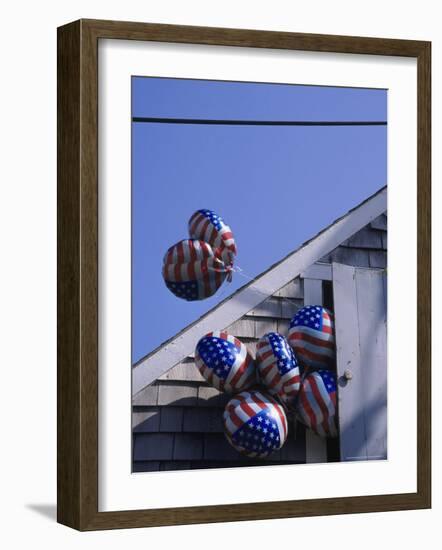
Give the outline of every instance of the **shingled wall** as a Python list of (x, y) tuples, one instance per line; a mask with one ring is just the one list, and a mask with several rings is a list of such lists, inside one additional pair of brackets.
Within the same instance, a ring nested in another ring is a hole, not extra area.
[[(222, 412), (229, 397), (208, 385), (195, 366), (193, 356), (189, 356), (164, 374), (156, 381), (139, 393), (133, 400), (133, 468), (135, 472), (148, 471), (262, 465), (264, 461), (255, 461), (242, 457), (224, 439), (222, 424)], [(254, 353), (257, 340), (267, 332), (276, 331), (286, 335), (290, 320), (299, 308), (304, 305), (303, 281), (298, 277), (225, 330), (241, 339)], [(319, 261), (329, 263), (333, 261), (360, 267), (386, 268), (387, 259), (387, 215), (383, 214)], [(305, 428), (299, 423), (290, 422), (288, 440), (281, 450), (265, 460), (265, 464), (305, 463)]]

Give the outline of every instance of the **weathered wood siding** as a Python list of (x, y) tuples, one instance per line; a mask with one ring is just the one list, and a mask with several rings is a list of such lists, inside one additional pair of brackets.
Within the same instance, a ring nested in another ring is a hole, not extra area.
[[(244, 466), (263, 463), (242, 457), (230, 447), (223, 435), (221, 420), (223, 409), (229, 397), (210, 387), (199, 373), (194, 364), (193, 354), (189, 354), (165, 372), (154, 382), (142, 390), (133, 400), (133, 470), (138, 471)], [(383, 215), (341, 245), (319, 263), (309, 267), (304, 273), (276, 292), (231, 325), (223, 328), (242, 340), (254, 354), (257, 340), (267, 332), (275, 330), (287, 336), (290, 320), (299, 308), (306, 304), (323, 302), (324, 281), (331, 281), (331, 262), (339, 257), (341, 262), (354, 266), (370, 266), (370, 262), (378, 264), (386, 259), (386, 217)], [(322, 462), (329, 459), (326, 443), (304, 429), (301, 424), (297, 422), (296, 433), (292, 423), (289, 433), (288, 440), (280, 452), (269, 457), (265, 463), (272, 464)]]
[(358, 232), (344, 242), (330, 253), (319, 260), (326, 263), (336, 262), (357, 267), (364, 267), (385, 268), (387, 265), (387, 215), (384, 213)]
[[(322, 257), (335, 254), (342, 256), (339, 261), (352, 264), (351, 258), (357, 255), (369, 262), (369, 245), (364, 238), (355, 243), (349, 240), (380, 216), (387, 206), (387, 190), (385, 186), (345, 215), (331, 224), (322, 231), (281, 260), (256, 277), (252, 284), (247, 284), (224, 301), (213, 308), (195, 322), (190, 324), (163, 345), (139, 361), (132, 370), (132, 390), (133, 396), (160, 377), (171, 366), (181, 361), (183, 357), (192, 353), (195, 343), (202, 334), (230, 325), (259, 307), (265, 297), (275, 296), (280, 290), (313, 265)], [(270, 308), (276, 304), (266, 304), (268, 314), (272, 314)], [(366, 246), (360, 250), (354, 245)], [(370, 225), (368, 233), (375, 231)], [(376, 247), (380, 244), (376, 242), (372, 245)]]
[[(208, 385), (195, 366), (193, 355), (186, 358), (166, 372), (156, 381), (135, 397), (133, 403), (133, 471), (144, 471), (201, 468), (262, 464), (262, 461), (252, 461), (239, 455), (225, 440), (222, 424), (222, 414), (229, 397)], [(303, 304), (303, 282), (298, 278), (279, 291), (225, 330), (241, 339), (254, 353), (257, 340), (269, 331), (277, 331), (287, 334), (289, 321), (294, 314)], [(281, 451), (266, 459), (267, 464), (305, 463), (305, 428), (298, 424), (295, 435), (292, 428), (289, 439)]]

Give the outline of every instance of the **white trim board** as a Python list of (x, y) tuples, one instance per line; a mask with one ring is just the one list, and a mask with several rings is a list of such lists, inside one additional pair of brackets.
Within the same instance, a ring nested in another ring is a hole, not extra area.
[[(306, 459), (306, 463), (325, 463), (328, 461), (327, 452), (327, 446), (326, 439), (321, 437), (312, 431), (306, 428), (305, 433)], [(322, 280), (317, 278), (304, 278), (304, 305), (311, 304), (323, 305), (323, 297)], [(310, 268), (306, 271), (309, 271), (313, 268)]]
[(242, 317), (264, 300), (263, 295), (270, 296), (306, 270), (321, 258), (332, 251), (340, 244), (387, 210), (387, 188), (385, 187), (328, 227), (277, 264), (210, 311), (198, 321), (190, 326), (149, 356), (137, 363), (132, 369), (132, 395), (134, 396), (169, 369), (193, 352), (196, 343), (202, 335), (219, 328), (225, 328)]

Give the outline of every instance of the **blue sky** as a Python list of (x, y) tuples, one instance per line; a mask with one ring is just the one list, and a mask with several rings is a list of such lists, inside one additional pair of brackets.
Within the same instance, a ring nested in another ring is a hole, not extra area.
[[(235, 273), (232, 284), (224, 283), (215, 296), (199, 302), (187, 302), (175, 297), (165, 286), (161, 275), (162, 259), (167, 248), (182, 239), (188, 238), (187, 223), (193, 211), (207, 207), (221, 215), (234, 231), (238, 249), (237, 264), (249, 275), (256, 276), (343, 214), (387, 183), (387, 130), (386, 126), (337, 127), (217, 126), (132, 123), (132, 360), (137, 361), (248, 281)], [(387, 120), (387, 90), (381, 90), (133, 77), (132, 82), (132, 116), (157, 117), (258, 120), (330, 120), (354, 121)]]

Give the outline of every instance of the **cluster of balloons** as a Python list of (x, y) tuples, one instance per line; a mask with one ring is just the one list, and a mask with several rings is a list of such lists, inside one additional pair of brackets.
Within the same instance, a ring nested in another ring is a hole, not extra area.
[(175, 296), (188, 301), (202, 300), (213, 295), (227, 278), (230, 282), (234, 260), (237, 253), (235, 241), (230, 227), (214, 211), (203, 209), (195, 212), (191, 217), (188, 223), (189, 238), (180, 241), (168, 249), (164, 257), (162, 272), (166, 286)]
[(333, 371), (334, 361), (334, 326), (332, 313), (321, 306), (312, 306), (301, 308), (291, 321), (288, 338), (276, 332), (267, 333), (258, 341), (255, 358), (245, 344), (225, 331), (210, 332), (198, 341), (195, 352), (195, 363), (203, 377), (218, 390), (233, 394), (223, 413), (224, 430), (227, 440), (240, 453), (252, 458), (262, 458), (268, 456), (282, 447), (287, 437), (287, 414), (292, 414), (317, 434), (323, 437), (337, 437), (336, 410), (336, 377)]

